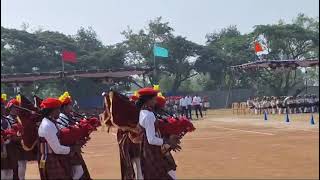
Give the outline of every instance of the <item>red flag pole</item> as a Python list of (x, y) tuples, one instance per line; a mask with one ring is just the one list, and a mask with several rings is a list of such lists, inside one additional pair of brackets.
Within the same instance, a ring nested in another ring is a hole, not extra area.
[(64, 75), (64, 62), (63, 58), (61, 58), (62, 62), (62, 71)]
[(64, 91), (66, 91), (65, 78), (64, 79), (65, 75), (64, 68), (65, 70), (64, 63), (63, 54), (61, 55), (62, 69), (62, 80)]

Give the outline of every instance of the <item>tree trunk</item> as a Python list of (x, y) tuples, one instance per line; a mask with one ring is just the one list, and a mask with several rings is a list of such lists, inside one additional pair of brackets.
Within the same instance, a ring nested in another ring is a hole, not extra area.
[(175, 92), (173, 93), (177, 92), (177, 91), (181, 84), (181, 75), (178, 75), (174, 80), (172, 87), (172, 92)]

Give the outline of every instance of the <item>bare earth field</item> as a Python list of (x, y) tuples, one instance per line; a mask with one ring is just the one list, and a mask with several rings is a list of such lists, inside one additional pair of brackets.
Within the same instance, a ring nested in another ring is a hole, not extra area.
[[(177, 171), (177, 177), (180, 179), (190, 178), (188, 179), (231, 178), (251, 179), (258, 178), (272, 178), (277, 179), (281, 178), (292, 179), (319, 179), (319, 114), (314, 115), (316, 125), (310, 125), (310, 114), (290, 115), (290, 123), (285, 123), (285, 115), (269, 115), (267, 121), (263, 121), (263, 115), (233, 115), (231, 110), (210, 110), (202, 120), (193, 121), (197, 130), (185, 136), (182, 141), (183, 151), (174, 154), (175, 159), (178, 166)], [(108, 134), (106, 131), (100, 130), (92, 134), (92, 138), (84, 149), (84, 156), (92, 178), (97, 179), (120, 179), (120, 166), (118, 146), (114, 132)], [(39, 179), (37, 164), (34, 162), (28, 162), (26, 179)]]

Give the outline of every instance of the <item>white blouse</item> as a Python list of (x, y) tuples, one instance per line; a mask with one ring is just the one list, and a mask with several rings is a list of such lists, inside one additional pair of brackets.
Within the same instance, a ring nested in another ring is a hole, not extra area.
[(154, 125), (156, 120), (155, 116), (153, 113), (153, 112), (146, 110), (141, 110), (140, 112), (139, 119), (139, 123), (144, 129), (145, 127), (147, 139), (149, 144), (153, 145), (157, 145), (159, 146), (163, 145), (163, 139), (158, 137), (156, 137), (155, 129), (155, 125)]
[(58, 129), (57, 128), (53, 122), (46, 118), (44, 118), (41, 123), (38, 130), (39, 137), (41, 137), (45, 138), (48, 144), (51, 148), (55, 154), (69, 154), (70, 152), (70, 147), (61, 145), (57, 136)]

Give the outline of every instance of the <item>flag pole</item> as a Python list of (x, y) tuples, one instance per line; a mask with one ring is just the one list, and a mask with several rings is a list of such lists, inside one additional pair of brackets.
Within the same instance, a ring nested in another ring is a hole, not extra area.
[(155, 35), (153, 35), (153, 43), (154, 41), (153, 46), (152, 52), (153, 54), (154, 68), (154, 81), (155, 85), (157, 82), (155, 82), (156, 77), (155, 79), (156, 76), (156, 59), (154, 50), (156, 45)]
[[(154, 67), (154, 76), (156, 76), (156, 64), (154, 51), (153, 49), (153, 55)], [(153, 48), (156, 46), (154, 44), (154, 47)]]
[(62, 71), (64, 77), (64, 62), (63, 58), (61, 58), (62, 64)]
[(65, 72), (64, 71), (65, 67), (63, 57), (61, 57), (62, 67), (62, 83), (64, 90), (65, 92), (66, 90), (65, 81), (65, 77), (64, 79), (65, 75)]

